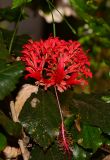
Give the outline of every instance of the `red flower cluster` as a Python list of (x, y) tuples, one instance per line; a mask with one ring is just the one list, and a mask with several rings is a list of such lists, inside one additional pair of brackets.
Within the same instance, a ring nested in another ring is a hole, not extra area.
[(88, 60), (88, 58), (81, 47), (80, 43), (76, 41), (68, 40), (70, 41), (61, 40), (57, 37), (53, 38), (54, 37), (51, 37), (44, 41), (42, 40), (39, 42), (29, 40), (29, 42), (23, 46), (22, 55), (21, 60), (25, 62), (26, 67), (26, 71), (28, 71), (28, 73), (26, 76), (26, 78), (30, 77), (35, 79), (36, 80), (36, 84), (43, 85), (44, 85), (45, 89), (46, 89), (51, 86), (56, 86), (59, 91), (61, 92), (65, 90), (72, 85), (83, 85), (87, 84), (86, 78), (91, 77), (92, 77), (92, 74), (89, 68), (90, 64)]

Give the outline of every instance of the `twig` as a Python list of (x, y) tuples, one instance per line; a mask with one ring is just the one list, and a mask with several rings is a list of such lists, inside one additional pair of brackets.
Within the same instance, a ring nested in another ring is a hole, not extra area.
[(21, 150), (22, 155), (24, 160), (29, 160), (29, 156), (30, 156), (29, 152), (25, 146), (24, 143), (22, 139), (19, 139), (18, 142), (19, 145)]
[(11, 54), (12, 47), (14, 40), (18, 27), (20, 19), (22, 14), (23, 8), (21, 8), (21, 11), (17, 21), (15, 25), (15, 28), (13, 33), (12, 36), (9, 47), (9, 54)]

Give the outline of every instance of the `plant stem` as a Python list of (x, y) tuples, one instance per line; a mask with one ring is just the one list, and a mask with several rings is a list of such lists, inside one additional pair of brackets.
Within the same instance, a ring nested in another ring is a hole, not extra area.
[(76, 34), (76, 31), (75, 30), (70, 24), (67, 20), (62, 14), (52, 3), (52, 2), (49, 1), (51, 0), (48, 0), (49, 5), (55, 9), (56, 9), (56, 10), (63, 18), (68, 27), (70, 28), (73, 34)]
[(51, 1), (47, 0), (47, 2), (49, 6), (49, 7), (52, 17), (53, 30), (53, 34), (55, 38), (56, 36), (56, 30), (54, 18), (52, 11), (51, 4), (50, 6), (50, 2)]
[(54, 87), (55, 88), (55, 92), (56, 96), (59, 109), (61, 118), (61, 129), (59, 133), (61, 134), (59, 134), (60, 136), (60, 140), (64, 150), (68, 155), (70, 157), (67, 159), (70, 159), (71, 150), (70, 149), (68, 137), (67, 138), (66, 131), (64, 121), (63, 115), (60, 103), (57, 91), (57, 89), (58, 88)]
[(57, 100), (58, 106), (60, 113), (62, 123), (64, 123), (63, 115), (60, 103), (57, 91), (56, 87), (54, 87), (55, 91), (56, 98)]
[(21, 8), (21, 11), (17, 21), (15, 25), (15, 28), (10, 42), (9, 49), (9, 54), (11, 54), (13, 42), (14, 42), (14, 39), (17, 32), (19, 22), (22, 14), (23, 8)]

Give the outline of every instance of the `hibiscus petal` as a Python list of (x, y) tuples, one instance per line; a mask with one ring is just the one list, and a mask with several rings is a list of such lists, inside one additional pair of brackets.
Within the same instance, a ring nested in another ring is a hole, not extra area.
[(62, 83), (60, 82), (64, 79), (65, 75), (64, 64), (64, 59), (62, 58), (61, 57), (57, 66), (57, 68), (55, 74), (55, 80), (56, 84)]

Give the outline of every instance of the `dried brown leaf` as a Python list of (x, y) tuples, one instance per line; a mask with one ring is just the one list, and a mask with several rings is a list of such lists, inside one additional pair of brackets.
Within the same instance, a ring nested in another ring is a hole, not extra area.
[(16, 98), (15, 105), (16, 117), (18, 118), (23, 106), (24, 106), (24, 104), (29, 97), (30, 97), (32, 93), (36, 93), (37, 95), (38, 90), (38, 86), (34, 85), (26, 84), (24, 85), (23, 85), (21, 90), (19, 92)]
[(18, 155), (22, 154), (21, 153), (20, 148), (10, 147), (12, 146), (8, 146), (3, 150), (4, 156), (5, 154), (6, 159), (10, 159), (18, 157)]
[(101, 160), (110, 160), (110, 154), (108, 155), (103, 159)]

